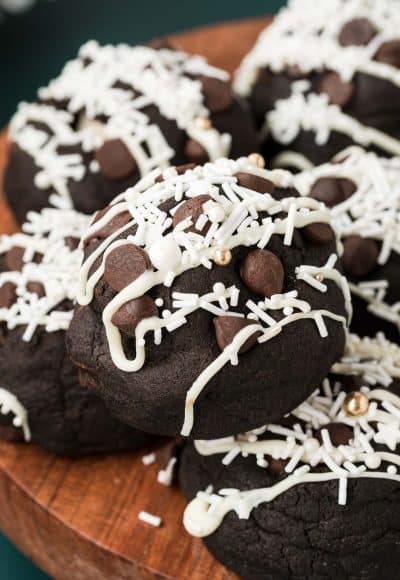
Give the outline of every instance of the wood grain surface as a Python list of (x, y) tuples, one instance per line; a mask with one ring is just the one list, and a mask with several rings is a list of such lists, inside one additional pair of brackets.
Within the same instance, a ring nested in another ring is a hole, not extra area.
[[(186, 534), (181, 523), (185, 502), (178, 489), (165, 487), (157, 483), (157, 466), (143, 466), (141, 453), (75, 460), (57, 458), (31, 445), (0, 443), (0, 527), (15, 544), (40, 567), (53, 577), (71, 580), (92, 579), (154, 579), (169, 578), (199, 580), (226, 580), (236, 578), (210, 556), (200, 541)], [(269, 19), (258, 19), (224, 24), (191, 31), (173, 38), (181, 47), (189, 52), (204, 54), (212, 63), (233, 72)], [(0, 196), (0, 233), (11, 233), (17, 229), (15, 221), (3, 198)], [(143, 510), (161, 516), (163, 523), (159, 529), (138, 521), (138, 513)], [(7, 139), (5, 131), (0, 137), (0, 176), (3, 172), (7, 153)]]

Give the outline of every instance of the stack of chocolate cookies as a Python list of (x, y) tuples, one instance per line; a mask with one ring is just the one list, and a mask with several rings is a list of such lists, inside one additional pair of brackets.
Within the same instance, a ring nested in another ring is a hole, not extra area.
[[(148, 433), (186, 438), (179, 469), (180, 484), (189, 501), (183, 521), (188, 533), (204, 538), (208, 548), (220, 561), (244, 578), (375, 578), (379, 570), (389, 577), (399, 570), (400, 517), (397, 510), (400, 486), (398, 445), (400, 441), (400, 348), (380, 334), (375, 338), (362, 338), (347, 331), (352, 317), (351, 291), (344, 273), (365, 260), (365, 252), (349, 253), (340, 220), (319, 198), (315, 185), (327, 168), (295, 175), (283, 170), (265, 171), (259, 154), (236, 160), (223, 159), (193, 168), (172, 168), (152, 173), (95, 216), (83, 239), (85, 256), (79, 273), (76, 310), (67, 334), (68, 351), (79, 372), (81, 382), (94, 391), (120, 420)], [(346, 162), (356, 166), (366, 154), (355, 151), (334, 167), (329, 187), (344, 188), (355, 207), (359, 188), (357, 171), (346, 173)], [(377, 236), (377, 257), (386, 243)]]
[(22, 104), (11, 123), (11, 154), (5, 181), (5, 192), (24, 232), (0, 238), (0, 435), (12, 440), (32, 439), (53, 452), (74, 455), (145, 447), (169, 436), (182, 443), (166, 479), (172, 481), (172, 467), (179, 464), (178, 479), (188, 502), (182, 521), (188, 533), (201, 538), (218, 560), (245, 579), (356, 579), (398, 578), (400, 571), (400, 167), (400, 127), (396, 119), (399, 91), (399, 9), (394, 0), (325, 0), (318, 4), (305, 0), (292, 0), (263, 34), (237, 71), (235, 90), (248, 99), (249, 109), (231, 90), (226, 73), (163, 42), (141, 47), (85, 45), (57, 79), (41, 90), (36, 103)]

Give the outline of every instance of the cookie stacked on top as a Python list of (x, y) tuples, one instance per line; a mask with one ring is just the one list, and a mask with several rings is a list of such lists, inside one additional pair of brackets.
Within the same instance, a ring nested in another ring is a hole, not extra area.
[[(263, 158), (256, 154), (236, 160), (222, 159), (193, 168), (180, 167), (154, 171), (96, 215), (83, 238), (84, 255), (77, 290), (77, 307), (67, 335), (68, 351), (84, 383), (103, 399), (114, 415), (138, 429), (161, 435), (182, 436), (188, 440), (182, 459), (179, 479), (190, 502), (183, 521), (190, 534), (205, 538), (206, 546), (226, 565), (245, 578), (319, 578), (325, 569), (327, 578), (350, 577), (358, 570), (371, 579), (379, 568), (389, 577), (400, 565), (398, 557), (388, 558), (400, 541), (397, 505), (400, 488), (398, 444), (400, 440), (400, 401), (396, 381), (400, 375), (400, 349), (382, 336), (362, 339), (346, 332), (352, 316), (351, 292), (342, 270), (341, 256), (349, 269), (344, 237), (329, 207), (307, 189), (325, 172), (293, 175), (285, 170), (265, 171)], [(333, 182), (352, 195), (355, 209), (359, 188), (367, 205), (366, 181), (358, 182), (363, 168), (348, 174), (344, 168), (357, 166), (361, 153), (348, 151)], [(364, 517), (371, 508), (375, 521), (365, 524)], [(385, 240), (378, 237), (377, 247), (385, 248)], [(355, 262), (364, 261), (364, 253)]]
[(397, 0), (326, 0), (320, 3), (309, 0), (290, 0), (288, 4), (260, 36), (255, 46), (245, 58), (237, 71), (235, 89), (248, 99), (264, 140), (263, 151), (267, 157), (279, 155), (276, 161), (280, 164), (308, 166), (309, 162), (316, 163), (326, 162), (348, 145), (357, 144), (387, 156), (400, 155), (399, 99), (400, 93), (400, 13)]
[(115, 200), (107, 209), (97, 214), (83, 240), (85, 256), (80, 272), (77, 296), (79, 305), (68, 333), (70, 355), (88, 385), (98, 393), (121, 419), (146, 431), (168, 435), (215, 438), (258, 427), (266, 419), (277, 420), (307, 397), (343, 352), (346, 326), (351, 315), (350, 293), (337, 256), (338, 249), (328, 210), (312, 198), (300, 196), (293, 186), (293, 175), (284, 171), (266, 171), (251, 161), (261, 164), (262, 158), (257, 155), (235, 161), (224, 159), (191, 169), (175, 168), (154, 172)]
[(30, 210), (38, 211), (45, 207), (72, 208), (90, 214), (103, 207), (118, 194), (156, 167), (165, 168), (172, 164), (201, 163), (223, 156), (248, 154), (257, 149), (257, 137), (249, 116), (231, 91), (228, 73), (209, 65), (201, 56), (190, 56), (168, 45), (148, 46), (108, 45), (102, 46), (91, 40), (81, 48), (77, 58), (67, 63), (60, 76), (39, 91), (37, 102), (22, 103), (10, 124), (11, 154), (5, 177), (5, 190), (8, 200), (21, 224)]

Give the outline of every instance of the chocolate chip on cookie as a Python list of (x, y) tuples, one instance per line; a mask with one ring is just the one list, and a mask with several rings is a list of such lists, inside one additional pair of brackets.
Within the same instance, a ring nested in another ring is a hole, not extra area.
[(138, 324), (143, 320), (157, 315), (158, 311), (157, 307), (153, 299), (147, 295), (142, 296), (142, 297), (131, 300), (120, 307), (112, 317), (112, 323), (120, 329), (121, 331), (130, 336), (135, 336), (135, 330)]
[[(254, 325), (254, 321), (242, 317), (226, 316), (220, 316), (213, 319), (217, 343), (222, 352), (233, 340), (238, 333), (244, 328), (253, 324)], [(240, 348), (239, 353), (242, 354), (248, 351), (256, 344), (259, 333), (256, 329), (254, 333), (249, 337)]]
[(246, 188), (263, 194), (268, 193), (272, 194), (275, 187), (273, 183), (267, 179), (257, 175), (249, 173), (244, 172), (240, 172), (235, 175), (237, 179), (239, 185)]
[(343, 247), (344, 249), (342, 259), (344, 269), (347, 274), (356, 278), (361, 278), (369, 274), (376, 267), (379, 254), (379, 249), (375, 240), (368, 238), (363, 238), (357, 235), (346, 237), (343, 242)]
[(377, 29), (368, 18), (355, 18), (344, 25), (339, 35), (339, 42), (343, 47), (354, 46), (365, 46), (377, 35)]
[(198, 220), (204, 213), (204, 204), (212, 199), (210, 196), (205, 194), (206, 195), (200, 195), (190, 199), (182, 203), (175, 212), (173, 218), (173, 227), (176, 228), (178, 224), (187, 219), (192, 220), (192, 225), (187, 226), (184, 230), (186, 232), (190, 232), (197, 233), (204, 236), (208, 231), (211, 224), (207, 218), (206, 222), (198, 229), (196, 226)]
[(17, 298), (16, 289), (17, 288), (15, 284), (11, 282), (4, 282), (0, 288), (0, 308), (10, 308), (15, 302)]
[(136, 170), (137, 166), (136, 162), (124, 142), (120, 139), (112, 139), (104, 142), (102, 145), (96, 152), (96, 159), (100, 165), (100, 170), (105, 177), (109, 179), (122, 179), (127, 177), (133, 173)]
[(240, 274), (243, 281), (251, 291), (259, 295), (270, 298), (272, 295), (281, 293), (283, 287), (284, 277), (284, 271), (282, 263), (278, 257), (270, 251), (261, 249), (256, 249), (248, 254), (242, 264), (240, 270)]
[(107, 256), (105, 261), (104, 278), (112, 289), (118, 292), (136, 280), (143, 273), (151, 268), (151, 262), (146, 252), (141, 248), (134, 244), (124, 244), (112, 250)]

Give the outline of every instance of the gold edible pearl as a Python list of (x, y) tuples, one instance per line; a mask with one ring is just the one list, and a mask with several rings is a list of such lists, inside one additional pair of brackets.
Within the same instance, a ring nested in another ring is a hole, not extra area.
[(367, 413), (369, 406), (369, 400), (367, 396), (361, 392), (357, 391), (353, 391), (347, 395), (343, 403), (342, 410), (349, 416), (353, 416), (353, 417), (365, 415)]
[(254, 165), (259, 168), (265, 168), (265, 161), (263, 157), (259, 154), (257, 153), (253, 153), (248, 156), (248, 160)]
[(324, 277), (322, 273), (317, 273), (315, 277), (315, 278), (318, 282), (322, 282), (324, 281)]
[(225, 266), (229, 264), (231, 262), (232, 258), (232, 254), (230, 250), (228, 249), (221, 249), (221, 248), (215, 250), (214, 257), (213, 259), (215, 263), (216, 264), (220, 266)]
[(199, 129), (204, 130), (208, 130), (212, 127), (210, 119), (205, 117), (197, 117), (194, 122), (196, 127)]

